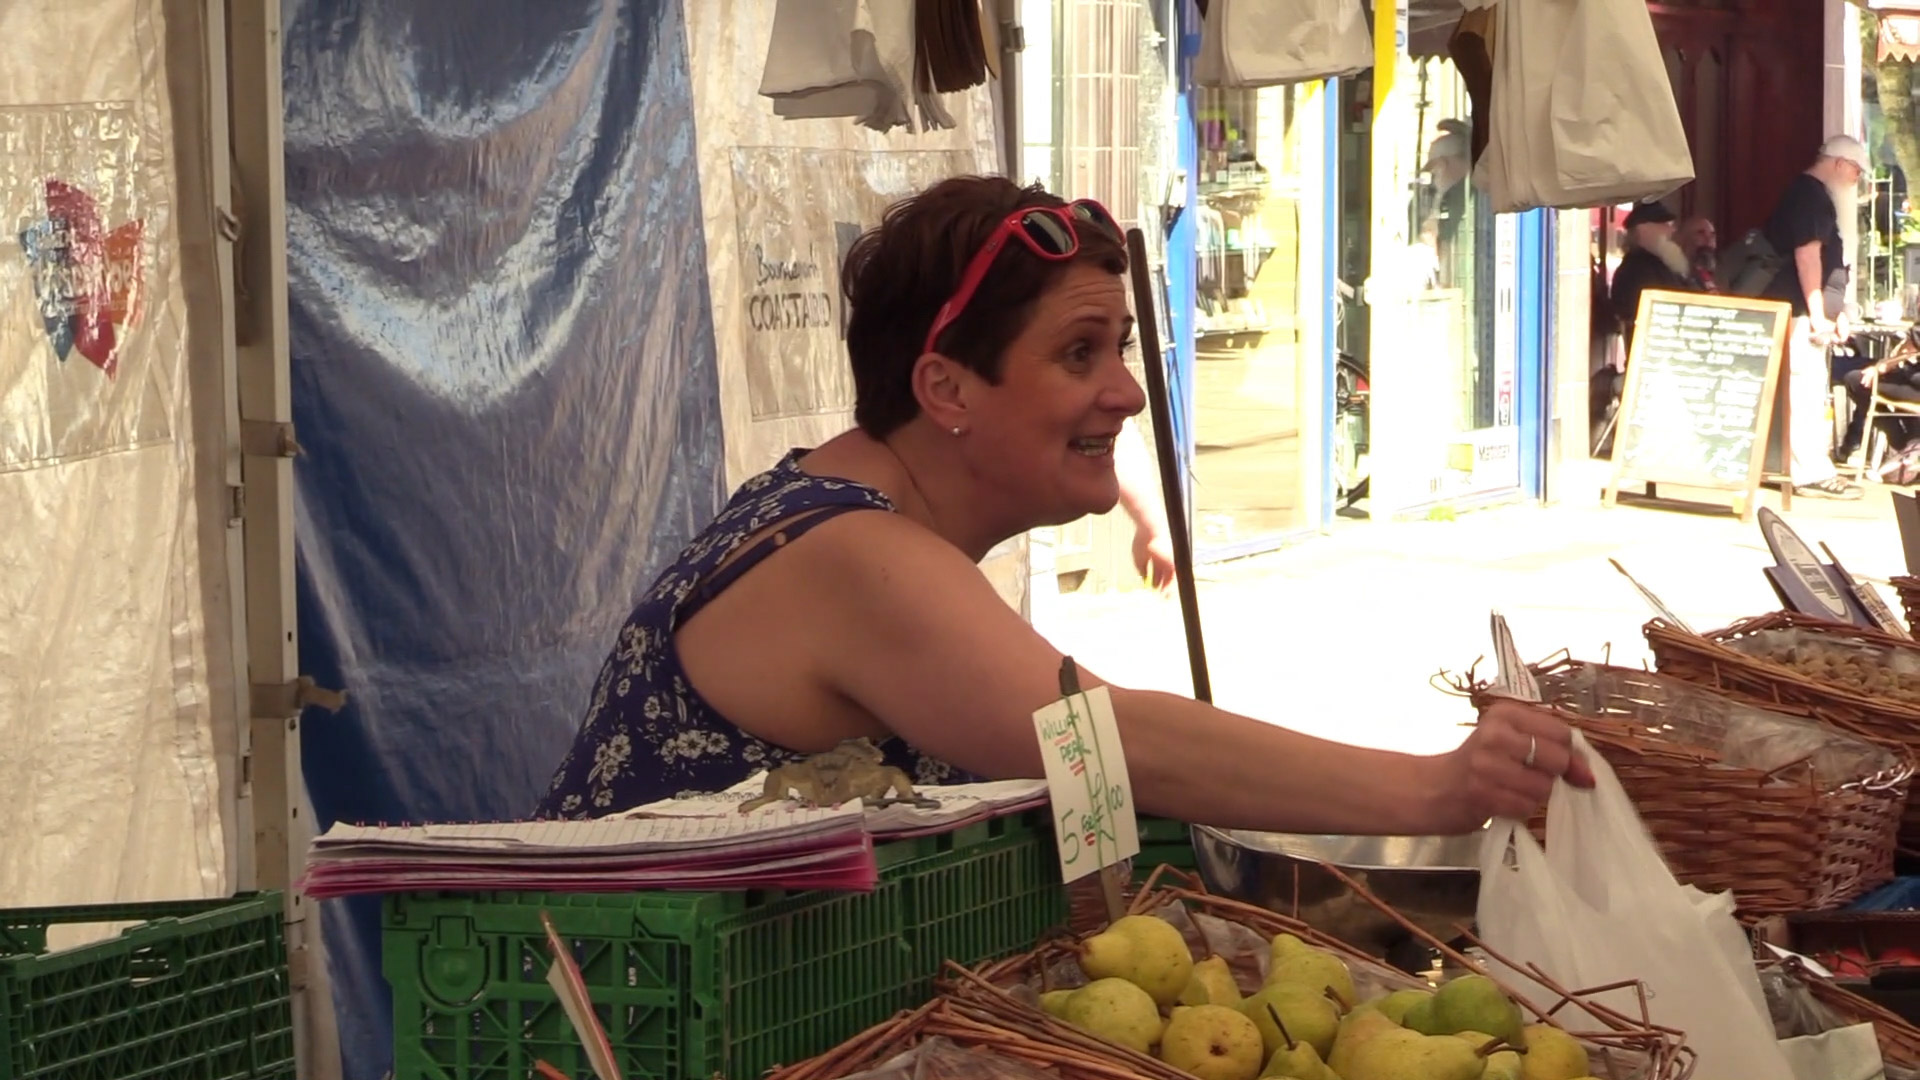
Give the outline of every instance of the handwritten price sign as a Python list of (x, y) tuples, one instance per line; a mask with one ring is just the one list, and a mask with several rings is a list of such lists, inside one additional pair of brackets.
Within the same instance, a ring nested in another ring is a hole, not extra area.
[(1084, 692), (1074, 691), (1033, 715), (1043, 755), (1057, 835), (1063, 880), (1068, 883), (1138, 855), (1140, 848), (1126, 763), (1108, 689), (1103, 686)]

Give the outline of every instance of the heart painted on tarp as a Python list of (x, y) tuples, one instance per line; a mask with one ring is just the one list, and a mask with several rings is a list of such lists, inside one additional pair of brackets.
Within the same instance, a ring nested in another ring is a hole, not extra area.
[(47, 217), (19, 234), (31, 271), (43, 326), (60, 362), (76, 350), (111, 379), (117, 372), (120, 328), (137, 323), (143, 306), (144, 228), (142, 220), (130, 220), (109, 231), (103, 227), (101, 208), (93, 195), (76, 185), (50, 178), (43, 183)]

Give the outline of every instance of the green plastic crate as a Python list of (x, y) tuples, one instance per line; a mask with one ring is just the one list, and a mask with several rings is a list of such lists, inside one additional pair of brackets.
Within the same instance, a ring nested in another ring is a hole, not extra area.
[(608, 894), (418, 893), (387, 898), (382, 965), (393, 990), (395, 1080), (524, 1080), (538, 1058), (575, 1077), (589, 1073), (579, 1042), (545, 978), (548, 956), (539, 914), (545, 909), (572, 951), (623, 1071), (630, 1078), (756, 1077), (769, 1068), (809, 1058), (925, 999), (928, 983), (946, 957), (971, 964), (1021, 951), (1065, 918), (1065, 899), (1052, 866), (1053, 842), (1044, 812), (970, 825), (953, 833), (881, 844), (876, 851), (882, 882), (872, 894), (741, 892)]
[[(0, 1080), (276, 1080), (295, 1076), (291, 1003), (283, 931), (283, 896), (269, 891), (226, 899), (0, 910)], [(45, 952), (49, 926), (137, 922), (115, 937), (52, 953)]]
[[(1048, 931), (1065, 923), (1068, 913), (1067, 894), (1061, 883), (1054, 834), (1046, 811), (974, 824), (954, 833), (922, 839), (935, 845), (937, 851), (923, 853), (900, 867), (910, 942), (915, 960), (916, 979), (909, 987), (908, 1006), (920, 1005), (932, 992), (931, 981), (947, 957), (970, 966), (1030, 951)], [(886, 846), (907, 849), (906, 843)]]
[(1133, 861), (1136, 879), (1142, 881), (1162, 864), (1190, 872), (1197, 870), (1197, 861), (1191, 838), (1191, 827), (1186, 823), (1171, 819), (1150, 817), (1142, 817), (1137, 820), (1142, 852)]

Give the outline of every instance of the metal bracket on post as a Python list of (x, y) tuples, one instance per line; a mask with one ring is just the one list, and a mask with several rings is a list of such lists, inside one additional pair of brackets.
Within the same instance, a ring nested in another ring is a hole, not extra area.
[(295, 458), (303, 452), (295, 437), (293, 424), (289, 422), (248, 420), (243, 419), (240, 423), (241, 449), (245, 456), (267, 458)]
[(308, 707), (318, 707), (330, 712), (338, 712), (347, 702), (346, 692), (321, 688), (311, 677), (302, 675), (292, 682), (277, 684), (255, 684), (251, 686), (252, 716), (256, 719), (276, 719), (295, 720)]
[(310, 969), (312, 954), (303, 943), (289, 950), (287, 958), (289, 979), (292, 988), (302, 990), (306, 989), (309, 984)]

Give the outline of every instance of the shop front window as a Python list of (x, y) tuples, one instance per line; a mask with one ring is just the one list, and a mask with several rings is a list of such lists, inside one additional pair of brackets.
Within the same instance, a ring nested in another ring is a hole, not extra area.
[(1389, 494), (1375, 512), (1394, 513), (1429, 504), (1514, 490), (1520, 483), (1516, 402), (1513, 218), (1494, 214), (1472, 168), (1473, 117), (1466, 85), (1448, 58), (1401, 54), (1395, 75), (1397, 102), (1381, 112), (1372, 140), (1376, 168), (1389, 163), (1391, 183), (1373, 188), (1376, 197), (1389, 194), (1395, 203), (1374, 216), (1366, 295), (1372, 311), (1370, 363), (1374, 394), (1376, 443), (1383, 447), (1374, 465)]
[(1196, 110), (1198, 166), (1194, 402), (1195, 455), (1193, 492), (1196, 547), (1204, 554), (1231, 554), (1316, 525), (1319, 348), (1306, 323), (1318, 309), (1316, 283), (1303, 279), (1302, 230), (1319, 230), (1319, 212), (1308, 211), (1321, 176), (1317, 143), (1319, 86), (1244, 90), (1202, 89)]

